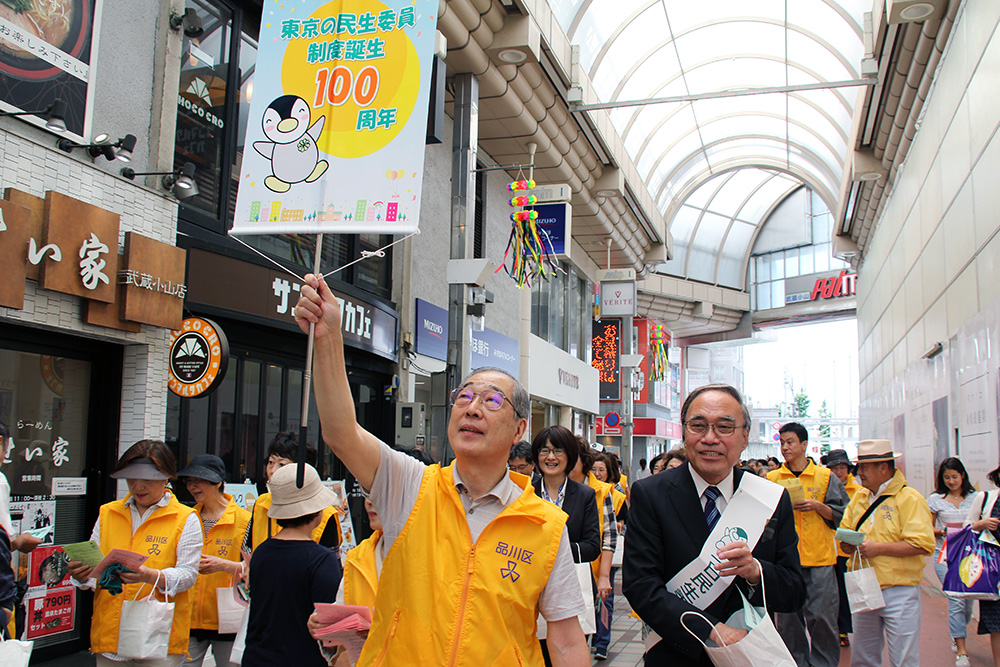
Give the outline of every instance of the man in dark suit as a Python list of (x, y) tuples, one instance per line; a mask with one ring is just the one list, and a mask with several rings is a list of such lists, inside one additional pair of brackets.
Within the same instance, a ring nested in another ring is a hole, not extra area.
[(795, 612), (803, 606), (805, 596), (792, 509), (787, 491), (782, 490), (776, 508), (768, 519), (752, 552), (745, 541), (730, 542), (716, 552), (719, 563), (713, 567), (721, 577), (733, 577), (731, 583), (702, 611), (666, 588), (666, 583), (700, 555), (713, 527), (725, 511), (746, 476), (742, 470), (734, 469), (747, 445), (751, 418), (738, 390), (728, 385), (706, 385), (690, 393), (681, 409), (687, 463), (635, 483), (631, 491), (631, 506), (623, 569), (623, 591), (635, 611), (662, 639), (646, 651), (644, 664), (677, 667), (709, 666), (713, 664), (699, 642), (681, 626), (681, 614), (697, 610), (709, 619), (711, 626), (689, 615), (684, 621), (703, 641), (730, 644), (744, 637), (747, 631), (726, 625), (725, 621), (743, 606), (737, 588), (756, 606), (762, 606), (761, 577), (766, 581), (768, 611)]

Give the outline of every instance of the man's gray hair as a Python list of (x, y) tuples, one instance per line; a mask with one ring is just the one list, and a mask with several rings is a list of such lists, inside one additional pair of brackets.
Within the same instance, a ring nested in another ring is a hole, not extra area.
[(681, 413), (681, 420), (683, 425), (687, 420), (687, 413), (692, 402), (701, 394), (711, 391), (717, 391), (728, 394), (736, 400), (740, 405), (744, 420), (744, 428), (748, 430), (752, 422), (750, 411), (741, 394), (736, 388), (730, 385), (721, 383), (704, 385), (692, 391), (686, 398), (682, 406)]
[(474, 369), (463, 381), (460, 386), (464, 386), (469, 383), (472, 377), (481, 373), (488, 372), (494, 372), (502, 374), (508, 377), (512, 381), (513, 387), (513, 395), (508, 398), (517, 417), (527, 419), (530, 412), (530, 395), (520, 382), (508, 371), (498, 367), (485, 366)]

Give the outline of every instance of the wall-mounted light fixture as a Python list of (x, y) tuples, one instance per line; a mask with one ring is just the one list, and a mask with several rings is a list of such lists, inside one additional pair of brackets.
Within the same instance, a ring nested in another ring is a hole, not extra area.
[(0, 117), (12, 117), (32, 115), (46, 118), (46, 129), (56, 132), (62, 132), (66, 131), (65, 118), (65, 104), (62, 100), (57, 98), (49, 106), (42, 110), (33, 111), (11, 112), (0, 112)]
[(110, 135), (102, 133), (94, 137), (92, 144), (79, 144), (69, 139), (62, 139), (56, 144), (60, 149), (68, 153), (78, 148), (85, 148), (90, 157), (95, 160), (102, 155), (109, 161), (119, 160), (130, 163), (137, 138), (133, 135), (127, 134), (114, 143), (110, 143)]
[(183, 14), (179, 14), (172, 12), (169, 19), (171, 29), (178, 32), (183, 26), (184, 34), (188, 37), (194, 39), (200, 37), (204, 32), (202, 20), (194, 8), (187, 8)]
[(183, 200), (196, 195), (199, 191), (194, 179), (195, 167), (193, 163), (188, 162), (179, 168), (171, 172), (136, 172), (127, 166), (119, 172), (124, 177), (130, 180), (134, 180), (136, 176), (143, 176), (158, 175), (162, 176), (160, 183), (162, 188), (172, 193), (176, 198)]

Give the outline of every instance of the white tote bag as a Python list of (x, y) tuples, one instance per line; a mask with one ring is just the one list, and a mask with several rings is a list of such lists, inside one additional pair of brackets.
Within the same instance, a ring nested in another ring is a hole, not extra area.
[(719, 646), (706, 644), (684, 623), (687, 617), (699, 618), (711, 626), (711, 621), (698, 612), (685, 612), (681, 617), (681, 622), (685, 629), (702, 644), (715, 667), (796, 667), (796, 664), (785, 644), (776, 630), (766, 610), (766, 593), (763, 588), (764, 582), (762, 577), (761, 584), (765, 599), (763, 608), (753, 607), (743, 595), (742, 591), (738, 591), (745, 607), (731, 616), (725, 623), (729, 626), (748, 630), (748, 634), (734, 644)]
[[(866, 558), (861, 564), (866, 566), (859, 569), (854, 569), (845, 573), (845, 589), (849, 603), (851, 614), (882, 609), (885, 605), (880, 585), (874, 570)], [(851, 560), (851, 566), (853, 569), (860, 554), (856, 551)]]
[(28, 667), (33, 647), (33, 641), (21, 641), (13, 639), (4, 640), (2, 631), (0, 633), (0, 664), (4, 667)]
[(240, 624), (233, 646), (230, 653), (230, 662), (234, 664), (242, 664), (242, 660), (245, 649), (246, 639), (250, 609), (249, 605), (243, 608)]
[(247, 606), (238, 601), (234, 587), (216, 588), (218, 628), (219, 634), (231, 634), (239, 632)]
[(623, 566), (624, 546), (624, 540), (625, 536), (624, 533), (620, 533), (617, 538), (615, 551), (614, 551), (612, 559), (612, 568), (619, 568)]
[(175, 605), (171, 602), (162, 602), (154, 598), (160, 574), (159, 572), (156, 580), (148, 596), (142, 600), (137, 599), (141, 590), (136, 595), (136, 599), (124, 601), (121, 612), (117, 653), (120, 657), (132, 659), (163, 659), (167, 658)]
[[(584, 635), (591, 635), (596, 633), (595, 603), (592, 585), (592, 572), (590, 563), (578, 563), (574, 566), (580, 586), (584, 605), (584, 610), (578, 617)], [(537, 638), (546, 640), (547, 634), (547, 623), (540, 613), (537, 619)]]

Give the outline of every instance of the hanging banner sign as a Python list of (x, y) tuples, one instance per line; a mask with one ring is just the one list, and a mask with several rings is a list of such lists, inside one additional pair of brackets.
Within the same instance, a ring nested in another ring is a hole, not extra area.
[(303, 0), (299, 2), (267, 3), (263, 12), (256, 72), (232, 234), (312, 233), (410, 233), (417, 229), (424, 155), (429, 90), (438, 4), (431, 0)]

